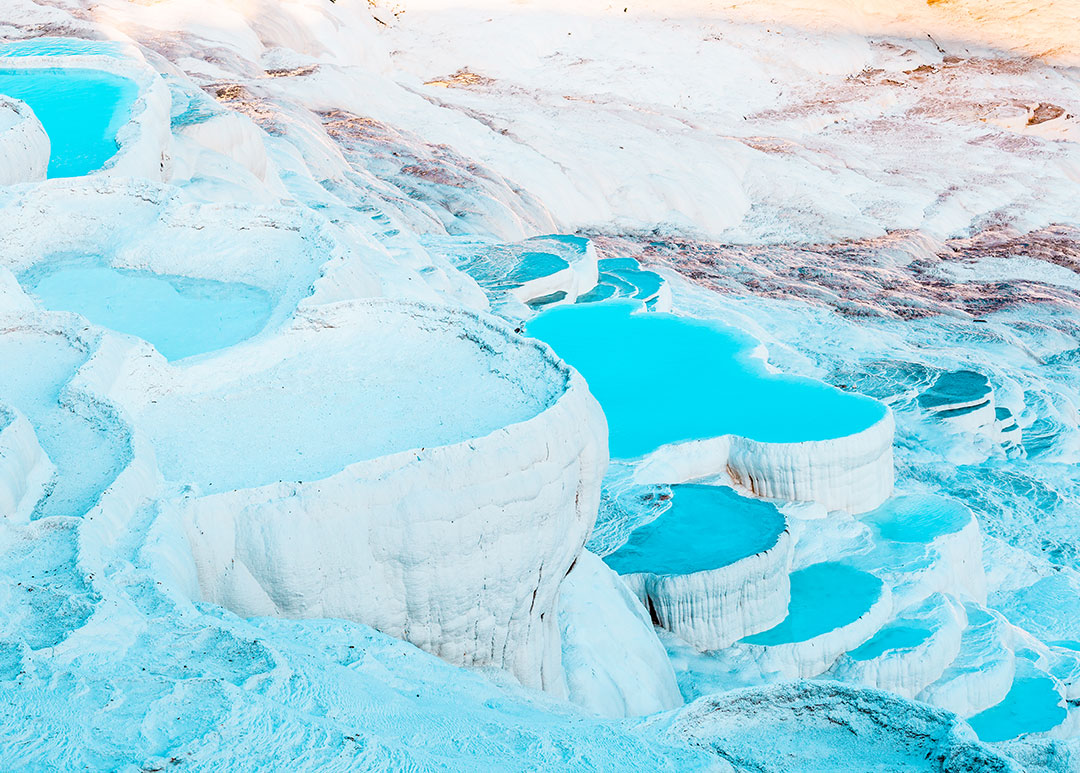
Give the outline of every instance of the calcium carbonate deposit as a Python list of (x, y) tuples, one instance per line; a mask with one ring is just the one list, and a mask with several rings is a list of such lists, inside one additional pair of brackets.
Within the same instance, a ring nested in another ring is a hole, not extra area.
[(756, 2), (553, 0), (4, 0), (0, 5), (0, 771), (606, 771), (1064, 773), (1080, 770), (1080, 4), (1010, 0), (761, 0)]

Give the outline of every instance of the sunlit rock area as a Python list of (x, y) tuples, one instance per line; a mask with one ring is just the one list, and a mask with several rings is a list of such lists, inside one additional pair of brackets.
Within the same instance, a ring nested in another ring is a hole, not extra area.
[(1080, 305), (1080, 8), (1069, 2), (765, 0), (761, 2), (553, 0), (5, 0), (0, 14), (0, 771), (607, 771), (1063, 773), (1080, 770)]

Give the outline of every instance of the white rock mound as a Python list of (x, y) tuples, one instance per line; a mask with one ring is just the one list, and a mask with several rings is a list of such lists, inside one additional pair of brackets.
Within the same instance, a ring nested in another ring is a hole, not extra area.
[(50, 142), (45, 130), (31, 109), (23, 102), (0, 95), (0, 186), (26, 182), (35, 182), (45, 179), (50, 155)]
[(644, 608), (628, 590), (617, 575), (592, 553), (583, 551), (560, 587), (559, 619), (562, 638), (563, 660), (571, 701), (602, 716), (616, 717), (646, 715), (680, 706), (683, 702), (676, 682), (673, 668)]
[(244, 345), (183, 367), (168, 366), (156, 356), (132, 360), (118, 398), (149, 435), (166, 480), (186, 486), (184, 494), (162, 506), (186, 534), (194, 557), (197, 593), (244, 616), (335, 617), (359, 621), (409, 641), (455, 664), (506, 668), (525, 684), (565, 695), (557, 614), (558, 587), (581, 550), (595, 518), (607, 455), (605, 419), (579, 376), (539, 347), (488, 318), (446, 308), (375, 300), (334, 305), (302, 313), (280, 336)]
[(886, 411), (882, 419), (861, 432), (839, 438), (788, 443), (758, 441), (735, 435), (729, 435), (662, 446), (652, 454), (636, 476), (641, 483), (673, 483), (700, 479), (724, 473), (733, 484), (759, 497), (792, 502), (816, 502), (832, 510), (860, 513), (872, 510), (886, 501), (893, 491), (894, 475), (892, 446), (895, 426), (891, 412)]
[(977, 739), (972, 729), (951, 713), (872, 689), (851, 687), (839, 683), (803, 681), (773, 686), (741, 689), (699, 699), (669, 719), (671, 732), (713, 751), (739, 769), (770, 773), (839, 772), (870, 770), (891, 771), (933, 771), (937, 773), (967, 773), (971, 771), (1021, 772), (1020, 767)]

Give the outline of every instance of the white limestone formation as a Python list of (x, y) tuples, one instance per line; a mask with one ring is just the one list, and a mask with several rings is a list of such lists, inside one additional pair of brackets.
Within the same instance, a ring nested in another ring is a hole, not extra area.
[(28, 105), (21, 101), (0, 95), (0, 186), (44, 180), (49, 161), (50, 147), (48, 135)]
[(683, 705), (671, 663), (653, 628), (647, 612), (614, 572), (592, 553), (583, 550), (561, 586), (558, 611), (562, 639), (563, 661), (571, 701), (601, 716), (615, 717), (648, 715)]

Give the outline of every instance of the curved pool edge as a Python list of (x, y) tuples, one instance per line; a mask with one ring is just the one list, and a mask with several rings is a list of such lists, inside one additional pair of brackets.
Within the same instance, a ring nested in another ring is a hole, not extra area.
[(651, 613), (656, 623), (702, 651), (720, 650), (744, 637), (770, 629), (785, 618), (790, 598), (790, 567), (793, 543), (789, 529), (785, 527), (771, 547), (721, 567), (684, 574), (629, 573), (620, 576)]
[(831, 510), (841, 510), (856, 514), (876, 509), (891, 496), (894, 484), (893, 447), (895, 424), (891, 410), (887, 409), (878, 422), (855, 434), (832, 439), (786, 443), (758, 441), (735, 435), (728, 435), (664, 445), (642, 458), (634, 479), (643, 484), (680, 483), (719, 475), (728, 477), (734, 486), (757, 497), (793, 502), (816, 502)]

